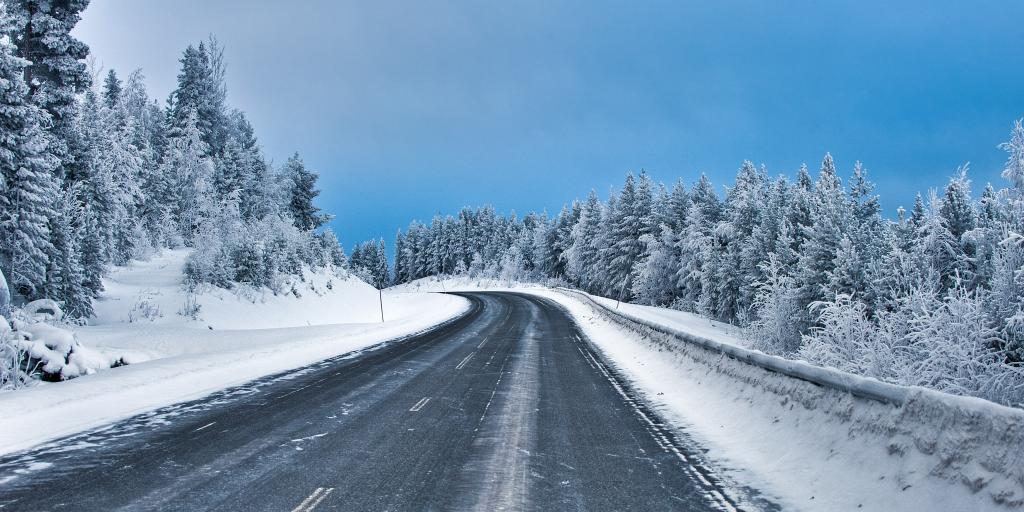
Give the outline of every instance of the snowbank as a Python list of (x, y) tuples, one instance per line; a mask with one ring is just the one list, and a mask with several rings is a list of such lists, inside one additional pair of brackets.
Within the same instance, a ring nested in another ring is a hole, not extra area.
[[(77, 339), (105, 357), (118, 357), (130, 364), (54, 384), (45, 384), (0, 395), (0, 454), (12, 452), (178, 402), (190, 400), (262, 377), (290, 370), (432, 328), (467, 312), (470, 302), (458, 297), (438, 294), (413, 294), (387, 290), (383, 295), (385, 320), (382, 324), (377, 290), (355, 279), (342, 279), (324, 274), (308, 274), (294, 285), (297, 293), (279, 295), (208, 289), (191, 296), (180, 287), (186, 251), (169, 251), (151, 260), (115, 270), (105, 282), (106, 292), (96, 305), (97, 317), (90, 325), (76, 329)], [(193, 314), (177, 314), (182, 305), (189, 305)]]
[[(1024, 506), (1024, 412), (979, 399), (950, 395), (920, 388), (901, 387), (742, 349), (727, 339), (700, 339), (693, 331), (708, 332), (707, 320), (697, 317), (692, 326), (671, 312), (669, 325), (657, 325), (654, 312), (641, 310), (639, 323), (635, 306), (610, 311), (607, 299), (590, 302), (581, 293), (535, 292), (566, 306), (587, 334), (617, 368), (637, 384), (648, 400), (666, 417), (703, 442), (735, 481), (750, 484), (773, 496), (786, 509), (827, 510), (1006, 510)], [(814, 376), (814, 380), (832, 379), (832, 384), (824, 385), (765, 368), (762, 359), (775, 359), (795, 372)], [(866, 389), (874, 393), (854, 393)]]
[[(375, 288), (351, 276), (341, 278), (326, 272), (306, 272), (301, 280), (295, 280), (286, 287), (287, 292), (275, 295), (267, 288), (256, 289), (244, 287), (234, 290), (204, 286), (192, 294), (182, 287), (183, 271), (189, 250), (165, 251), (148, 261), (136, 261), (130, 266), (115, 269), (104, 281), (105, 290), (95, 304), (96, 316), (89, 325), (75, 331), (85, 345), (132, 364), (163, 357), (208, 352), (205, 332), (213, 332), (361, 323), (380, 323), (382, 300), (385, 320), (400, 320), (436, 307), (443, 311), (450, 298), (416, 295), (387, 291), (381, 297)], [(214, 344), (231, 344), (232, 336), (214, 336)], [(440, 313), (437, 321), (447, 318)], [(244, 337), (242, 343), (237, 348), (245, 348)]]
[[(104, 291), (94, 305), (96, 317), (88, 323), (98, 326), (124, 323), (166, 325), (206, 329), (253, 329), (380, 321), (377, 289), (351, 276), (342, 278), (325, 271), (304, 273), (302, 280), (293, 279), (283, 287), (285, 291), (276, 295), (268, 288), (241, 287), (231, 290), (204, 285), (192, 294), (182, 288), (184, 266), (190, 250), (167, 250), (147, 261), (133, 261), (130, 266), (116, 268), (103, 280)], [(385, 302), (385, 317), (389, 314), (389, 306), (401, 307)]]

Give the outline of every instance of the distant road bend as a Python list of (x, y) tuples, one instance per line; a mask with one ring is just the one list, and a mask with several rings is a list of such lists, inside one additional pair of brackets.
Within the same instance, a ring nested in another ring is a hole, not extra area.
[(734, 510), (738, 508), (691, 448), (634, 398), (628, 387), (609, 369), (563, 310), (546, 300), (528, 294), (464, 293), (473, 309), (462, 318), (430, 332), (351, 356), (335, 358), (283, 376), (271, 377), (43, 446), (33, 451), (0, 458), (0, 510), (264, 510), (281, 511), (344, 510)]

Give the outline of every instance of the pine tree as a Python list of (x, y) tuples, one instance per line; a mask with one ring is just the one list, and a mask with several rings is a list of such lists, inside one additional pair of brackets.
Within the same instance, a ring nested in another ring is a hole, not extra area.
[(1017, 194), (1024, 190), (1024, 119), (1015, 120), (1011, 133), (1010, 140), (1001, 144), (1000, 148), (1005, 150), (1008, 154), (1007, 162), (1002, 173), (1002, 177), (1010, 181)]
[(285, 187), (287, 195), (287, 210), (291, 215), (295, 226), (301, 230), (309, 231), (318, 228), (329, 221), (330, 217), (321, 213), (321, 210), (312, 203), (320, 192), (315, 186), (318, 179), (318, 174), (307, 169), (299, 156), (296, 152), (286, 163), (282, 172), (285, 183)]
[(629, 300), (633, 268), (642, 259), (645, 246), (640, 238), (652, 232), (652, 199), (651, 182), (646, 173), (641, 173), (637, 184), (632, 174), (628, 175), (615, 207), (611, 209), (606, 281), (607, 292), (622, 296), (623, 300)]
[(797, 177), (791, 188), (786, 218), (791, 228), (793, 249), (799, 253), (808, 236), (812, 223), (811, 213), (813, 208), (813, 181), (810, 176), (807, 166), (803, 163), (798, 171)]
[(716, 232), (721, 245), (721, 265), (717, 270), (717, 282), (719, 289), (719, 301), (715, 307), (719, 318), (727, 321), (744, 323), (744, 319), (749, 316), (755, 295), (756, 283), (761, 280), (759, 264), (764, 254), (754, 253), (750, 238), (761, 223), (761, 218), (766, 208), (766, 172), (758, 169), (749, 161), (745, 161), (738, 172), (734, 186), (728, 189), (726, 197), (726, 220)]
[(122, 90), (122, 84), (115, 71), (111, 69), (104, 80), (103, 90), (102, 94), (104, 102), (107, 108), (114, 109), (119, 103)]
[(704, 211), (695, 200), (691, 208), (678, 243), (678, 251), (680, 256), (679, 269), (677, 275), (678, 296), (675, 307), (687, 311), (697, 311), (702, 299), (706, 298), (712, 291), (704, 289), (704, 283), (708, 281), (705, 277), (705, 273), (710, 270), (707, 265), (712, 242), (711, 230), (704, 216)]
[(915, 196), (915, 200), (909, 221), (914, 230), (919, 229), (924, 222), (926, 217), (925, 205), (922, 197), (920, 193)]
[(572, 244), (572, 238), (573, 226), (579, 222), (582, 210), (582, 206), (579, 202), (574, 200), (571, 206), (568, 210), (564, 209), (560, 214), (555, 227), (554, 234), (555, 246), (554, 251), (556, 254), (557, 260), (554, 267), (551, 272), (551, 276), (556, 279), (568, 279), (568, 251)]
[(997, 245), (1002, 239), (1002, 228), (999, 202), (992, 184), (987, 184), (982, 194), (978, 208), (977, 224), (975, 228), (968, 232), (965, 236), (975, 248), (974, 266), (975, 280), (973, 287), (986, 287), (991, 283), (993, 276), (993, 259)]
[(236, 186), (240, 188), (240, 206), (243, 218), (249, 221), (257, 220), (279, 212), (279, 198), (275, 196), (275, 189), (270, 165), (264, 159), (253, 128), (242, 112), (235, 111), (233, 115), (234, 128), (230, 140), (237, 144), (236, 175), (238, 180)]
[(373, 284), (377, 289), (382, 289), (388, 286), (390, 282), (390, 276), (384, 239), (379, 239), (375, 247), (373, 266), (373, 273), (375, 280)]
[(946, 187), (939, 211), (939, 215), (944, 226), (949, 233), (953, 241), (952, 250), (951, 274), (957, 275), (970, 290), (976, 287), (976, 246), (969, 234), (976, 228), (977, 216), (970, 190), (970, 181), (967, 177), (967, 166), (959, 168), (957, 174), (952, 177)]
[(549, 277), (557, 261), (557, 256), (553, 242), (555, 225), (549, 221), (546, 212), (539, 215), (533, 215), (534, 222), (532, 229), (524, 230), (521, 236), (521, 244), (528, 247), (527, 251), (530, 255), (530, 261), (532, 274), (529, 279), (539, 281)]
[(399, 229), (395, 236), (395, 242), (394, 249), (395, 253), (394, 262), (394, 284), (400, 284), (410, 281), (407, 270), (405, 252), (405, 237)]
[[(874, 184), (868, 180), (868, 172), (858, 160), (855, 164), (849, 188), (850, 207), (853, 217), (853, 221), (847, 230), (847, 236), (852, 243), (852, 252), (846, 255), (856, 254), (860, 261), (850, 262), (851, 268), (857, 268), (862, 274), (855, 276), (846, 276), (851, 286), (844, 293), (859, 293), (858, 297), (869, 305), (876, 303), (882, 292), (873, 286), (872, 273), (876, 271), (879, 264), (888, 245), (886, 241), (886, 226), (883, 220), (878, 196), (874, 194)], [(833, 287), (831, 293), (843, 293)]]
[(597, 270), (596, 266), (599, 260), (599, 248), (597, 244), (597, 239), (601, 221), (601, 205), (595, 190), (591, 191), (581, 208), (579, 220), (572, 229), (571, 238), (571, 244), (566, 252), (567, 256), (566, 266), (567, 274), (575, 284), (586, 290), (595, 290), (596, 278), (593, 274)]
[(683, 181), (680, 178), (673, 187), (668, 199), (667, 208), (667, 224), (673, 232), (678, 233), (681, 231), (685, 223), (687, 214), (691, 203), (689, 194)]
[(640, 303), (652, 305), (669, 305), (676, 299), (676, 276), (679, 271), (678, 235), (674, 233), (670, 225), (662, 224), (660, 233), (643, 235), (641, 240), (646, 246), (642, 260), (635, 267), (632, 282), (632, 294)]
[(958, 280), (964, 277), (957, 274), (957, 254), (959, 243), (947, 227), (941, 214), (942, 200), (932, 191), (930, 195), (929, 207), (926, 211), (924, 219), (915, 231), (914, 239), (913, 256), (920, 272), (931, 272), (940, 277), (940, 293), (946, 291), (952, 284), (954, 280)]
[(57, 197), (58, 184), (53, 172), (58, 162), (47, 150), (47, 137), (42, 128), (47, 115), (28, 101), (29, 89), (23, 80), (23, 72), (28, 64), (24, 59), (16, 57), (8, 44), (0, 41), (0, 174), (4, 203), (0, 209), (0, 268), (5, 273), (11, 290), (27, 298), (38, 298), (46, 278), (47, 259), (53, 248), (50, 240), (49, 221), (55, 214), (53, 210)]
[(190, 122), (190, 116), (195, 116), (195, 124), (200, 132), (207, 151), (206, 156), (218, 156), (222, 154), (229, 129), (229, 124), (225, 105), (226, 91), (223, 81), (224, 70), (223, 51), (214, 39), (209, 42), (187, 47), (181, 58), (181, 71), (178, 76), (177, 88), (172, 93), (168, 101), (168, 115), (171, 126), (180, 129)]
[(80, 170), (75, 159), (80, 156), (74, 122), (76, 114), (76, 95), (84, 91), (92, 83), (84, 61), (90, 51), (84, 43), (74, 38), (70, 33), (88, 4), (88, 0), (15, 0), (8, 3), (8, 10), (13, 19), (5, 27), (16, 47), (16, 55), (29, 63), (22, 67), (23, 83), (28, 85), (33, 103), (49, 113), (49, 152), (59, 159), (59, 169), (72, 181), (77, 180)]
[(66, 316), (73, 318), (88, 318), (93, 316), (92, 300), (94, 292), (86, 286), (83, 278), (87, 277), (80, 260), (82, 252), (79, 242), (82, 238), (78, 222), (82, 217), (82, 208), (76, 196), (76, 190), (72, 188), (62, 192), (58, 199), (56, 215), (51, 217), (49, 229), (53, 247), (52, 256), (48, 261), (46, 283), (43, 290), (43, 295), (59, 302)]
[(171, 188), (161, 191), (166, 195), (161, 201), (171, 205), (171, 212), (178, 225), (178, 231), (186, 244), (191, 243), (199, 229), (201, 223), (211, 215), (215, 204), (215, 199), (212, 195), (213, 164), (208, 156), (208, 149), (196, 124), (198, 118), (194, 112), (187, 119), (184, 125), (178, 129), (174, 129), (168, 138), (168, 148), (162, 166), (162, 175), (169, 177), (167, 184)]
[(830, 154), (825, 154), (819, 175), (812, 194), (811, 224), (805, 230), (806, 240), (800, 248), (800, 270), (796, 277), (802, 304), (805, 307), (816, 301), (827, 300), (834, 298), (829, 296), (828, 277), (835, 269), (835, 253), (847, 232), (847, 224), (850, 217), (849, 204), (836, 171), (834, 163)]
[(79, 245), (79, 261), (81, 268), (81, 282), (84, 287), (92, 292), (93, 297), (98, 297), (99, 293), (103, 289), (102, 278), (105, 272), (107, 260), (102, 238), (93, 234), (101, 232), (99, 226), (100, 222), (97, 214), (86, 204), (81, 209), (81, 222), (78, 229), (81, 234)]

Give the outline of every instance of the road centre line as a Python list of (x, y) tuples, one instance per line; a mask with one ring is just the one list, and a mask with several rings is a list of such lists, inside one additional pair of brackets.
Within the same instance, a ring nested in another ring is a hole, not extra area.
[(333, 487), (329, 488), (318, 487), (314, 492), (303, 500), (297, 507), (292, 510), (292, 512), (310, 512), (324, 500), (328, 496), (332, 493), (334, 489)]
[(455, 369), (457, 370), (461, 370), (469, 361), (475, 354), (477, 352), (472, 352), (467, 356), (457, 365)]
[(408, 410), (411, 412), (417, 412), (421, 410), (431, 399), (431, 397), (423, 397), (411, 408)]

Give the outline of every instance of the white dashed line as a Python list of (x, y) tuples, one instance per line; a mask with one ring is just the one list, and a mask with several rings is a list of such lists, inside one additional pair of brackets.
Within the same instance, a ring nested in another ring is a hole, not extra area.
[(328, 488), (318, 487), (315, 491), (301, 502), (297, 507), (292, 510), (292, 512), (310, 512), (324, 500), (328, 496), (333, 492), (334, 488)]
[(411, 412), (418, 412), (430, 401), (431, 397), (424, 397), (418, 401), (413, 407), (408, 410)]
[(197, 432), (205, 429), (215, 424), (217, 422), (212, 422), (200, 427), (193, 430), (193, 432)]
[(472, 352), (474, 353), (471, 353), (467, 356), (457, 365), (455, 369), (457, 370), (461, 370), (469, 361), (475, 354), (477, 352)]

